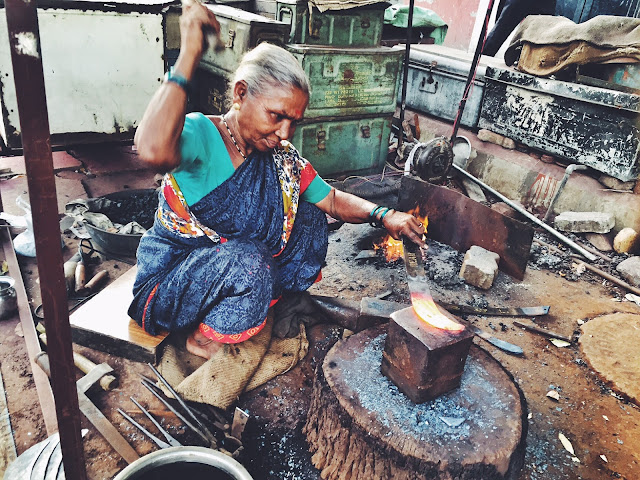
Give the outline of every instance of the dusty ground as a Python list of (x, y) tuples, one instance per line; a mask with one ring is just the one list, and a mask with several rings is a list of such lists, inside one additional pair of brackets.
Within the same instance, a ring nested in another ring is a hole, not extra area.
[[(576, 342), (565, 348), (557, 348), (545, 338), (514, 327), (510, 317), (479, 317), (467, 316), (468, 320), (500, 338), (521, 346), (526, 354), (522, 357), (511, 356), (478, 339), (474, 341), (488, 351), (509, 370), (524, 393), (530, 417), (525, 464), (518, 480), (623, 478), (629, 480), (640, 478), (640, 409), (609, 389), (587, 365)], [(491, 291), (481, 291), (465, 285), (456, 278), (462, 256), (445, 245), (431, 243), (427, 262), (435, 299), (452, 303), (499, 306), (551, 305), (550, 314), (535, 321), (542, 326), (574, 338), (579, 332), (578, 320), (587, 321), (600, 315), (615, 312), (640, 313), (640, 306), (623, 300), (625, 292), (586, 272), (579, 276), (571, 272), (571, 261), (536, 249), (523, 281), (519, 283), (501, 272)], [(292, 371), (245, 395), (239, 403), (252, 414), (245, 436), (246, 450), (242, 460), (256, 479), (316, 480), (319, 473), (311, 466), (301, 430), (309, 400), (313, 370), (329, 347), (342, 336), (342, 328), (319, 324), (308, 331), (313, 348), (306, 360)], [(381, 238), (381, 232), (366, 225), (346, 225), (330, 234), (327, 264), (323, 271), (323, 281), (311, 288), (312, 293), (355, 299), (385, 295), (386, 300), (407, 301), (408, 297), (402, 262), (387, 263), (381, 259), (354, 260), (359, 251), (371, 249)], [(18, 453), (46, 437), (22, 338), (16, 332), (17, 318), (0, 323), (0, 364), (8, 400), (10, 417)], [(114, 410), (119, 406), (140, 419), (129, 399), (130, 394), (160, 413), (164, 408), (140, 385), (138, 373), (151, 374), (147, 366), (85, 348), (78, 349), (98, 363), (107, 360), (120, 377), (120, 386), (112, 392), (93, 391), (91, 397), (141, 455), (157, 449)], [(92, 480), (110, 478), (126, 465), (84, 419), (82, 425), (90, 430), (84, 441), (87, 469)], [(74, 185), (82, 180), (97, 195), (129, 187), (138, 188), (152, 185), (152, 176), (128, 173), (89, 178), (82, 172), (67, 171), (58, 176)], [(22, 274), (35, 307), (38, 303), (37, 269), (33, 260), (21, 259)], [(129, 268), (127, 262), (106, 259), (102, 264), (114, 278)], [(179, 438), (189, 443), (195, 442), (168, 413), (163, 420)], [(557, 437), (561, 432), (572, 442), (578, 462), (563, 448)], [(66, 257), (74, 250), (77, 241), (68, 235)], [(545, 396), (551, 389), (559, 393), (559, 402)]]

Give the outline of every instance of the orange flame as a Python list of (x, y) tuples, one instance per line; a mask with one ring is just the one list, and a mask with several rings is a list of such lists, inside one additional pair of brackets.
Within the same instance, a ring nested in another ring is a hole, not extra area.
[(434, 327), (456, 333), (464, 330), (465, 326), (452, 320), (440, 312), (440, 311), (430, 295), (416, 293), (412, 293), (411, 298), (414, 311), (422, 320)]
[(390, 235), (387, 235), (380, 244), (374, 245), (374, 250), (382, 249), (384, 253), (387, 262), (392, 262), (397, 260), (403, 256), (403, 252), (402, 241), (393, 239)]

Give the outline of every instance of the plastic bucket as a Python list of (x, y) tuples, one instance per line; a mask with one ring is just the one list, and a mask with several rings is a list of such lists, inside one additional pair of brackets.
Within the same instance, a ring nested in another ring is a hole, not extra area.
[(184, 447), (172, 447), (154, 452), (139, 459), (132, 463), (119, 473), (113, 480), (173, 480), (184, 478), (191, 480), (254, 480), (243, 466), (231, 457), (218, 451), (202, 447), (186, 446)]

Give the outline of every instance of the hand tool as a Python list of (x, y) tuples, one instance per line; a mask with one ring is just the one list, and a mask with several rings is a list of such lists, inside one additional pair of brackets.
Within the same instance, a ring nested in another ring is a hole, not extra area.
[(212, 448), (217, 448), (217, 439), (214, 437), (212, 441), (208, 436), (195, 426), (188, 420), (159, 394), (155, 389), (156, 388), (152, 381), (142, 375), (142, 382), (143, 385), (186, 425), (208, 445)]
[(126, 413), (122, 409), (118, 408), (117, 410), (123, 417), (140, 430), (155, 443), (158, 447), (162, 449), (169, 448), (170, 446), (169, 444), (163, 441), (154, 435), (145, 428)]
[(146, 364), (149, 366), (157, 377), (163, 384), (171, 394), (178, 402), (185, 411), (190, 418), (194, 421), (200, 431), (204, 434), (208, 441), (212, 443), (216, 442), (216, 439), (213, 435), (208, 429), (195, 415), (190, 408), (179, 395), (171, 386), (155, 367), (150, 363)]
[[(86, 357), (76, 352), (73, 352), (73, 358), (75, 366), (84, 373), (87, 374), (97, 366), (97, 365)], [(100, 378), (99, 384), (104, 391), (109, 391), (118, 386), (118, 380), (114, 375), (107, 374)], [(45, 346), (47, 345), (47, 340), (46, 333), (44, 333), (44, 326), (41, 327), (40, 323), (36, 328), (39, 332), (41, 329), (43, 333), (40, 333), (39, 337)]]
[[(225, 46), (222, 42), (220, 38), (219, 33), (214, 32), (212, 29), (207, 28), (202, 30), (205, 37), (205, 50), (211, 48), (216, 52), (220, 52), (224, 50)], [(198, 4), (202, 4), (201, 0), (182, 0), (182, 7), (189, 7)]]
[(172, 436), (171, 436), (167, 430), (163, 428), (155, 418), (143, 407), (132, 397), (130, 397), (131, 401), (142, 411), (163, 435), (167, 441), (171, 446), (182, 446), (182, 444)]
[[(86, 394), (87, 390), (96, 383), (98, 383), (101, 377), (112, 372), (114, 370), (105, 363), (103, 363), (94, 368), (76, 383), (79, 405), (79, 409), (101, 434), (114, 449), (119, 454), (124, 458), (127, 463), (131, 463), (140, 458), (137, 453), (104, 415), (91, 401)], [(42, 351), (34, 360), (49, 377), (50, 375), (49, 356)]]
[(524, 350), (520, 347), (505, 341), (499, 339), (473, 325), (468, 325), (468, 327), (474, 334), (488, 342), (494, 346), (508, 353), (516, 355), (522, 355)]
[(460, 332), (466, 327), (460, 323), (453, 320), (441, 313), (433, 300), (428, 284), (420, 247), (406, 237), (402, 238), (405, 266), (412, 305), (416, 314), (423, 320), (437, 328), (452, 332)]
[(97, 273), (85, 284), (83, 289), (81, 289), (82, 293), (86, 294), (90, 293), (108, 278), (108, 271), (102, 270)]
[[(550, 306), (516, 307), (478, 307), (470, 305), (460, 305), (442, 302), (437, 303), (450, 312), (455, 313), (494, 316), (538, 316), (545, 315), (550, 311)], [(382, 315), (387, 316), (396, 311), (406, 307), (405, 304), (368, 297), (364, 297), (361, 301), (361, 314), (365, 315)]]
[(513, 324), (520, 327), (533, 332), (541, 334), (548, 337), (555, 338), (566, 341), (567, 342), (572, 343), (572, 338), (557, 333), (549, 330), (543, 329), (533, 325), (524, 323), (518, 321), (514, 321)]

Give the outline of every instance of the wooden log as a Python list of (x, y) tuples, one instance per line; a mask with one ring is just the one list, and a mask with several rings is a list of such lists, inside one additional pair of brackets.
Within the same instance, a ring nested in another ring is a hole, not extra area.
[(476, 346), (472, 346), (460, 388), (428, 402), (416, 405), (379, 372), (387, 326), (381, 325), (353, 335), (330, 350), (322, 365), (318, 365), (307, 421), (303, 430), (309, 442), (313, 465), (319, 469), (323, 480), (363, 479), (380, 480), (450, 479), (455, 478), (491, 480), (516, 479), (523, 463), (527, 425), (524, 397), (507, 371), (485, 351)]

